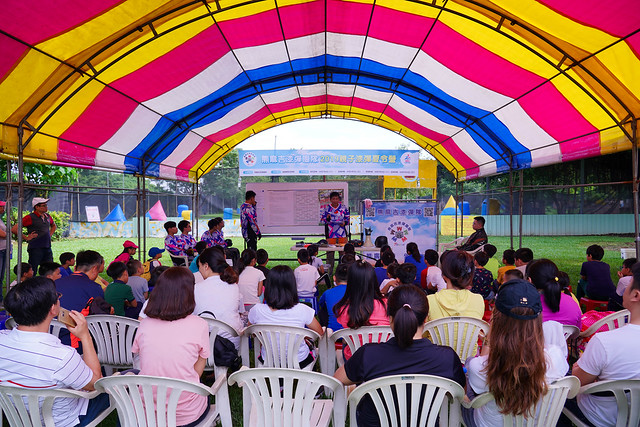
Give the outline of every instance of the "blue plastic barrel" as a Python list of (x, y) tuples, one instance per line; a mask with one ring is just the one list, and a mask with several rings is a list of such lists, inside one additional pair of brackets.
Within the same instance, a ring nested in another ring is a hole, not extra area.
[(180, 204), (182, 205), (178, 205), (177, 210), (178, 217), (182, 217), (182, 212), (189, 209), (188, 205)]
[(233, 218), (233, 208), (224, 208), (223, 211), (223, 219), (225, 220), (229, 220)]
[(488, 215), (488, 208), (487, 203), (488, 205), (488, 199), (484, 199), (486, 200), (483, 200), (481, 210), (481, 215), (484, 216)]
[(462, 202), (458, 204), (458, 208), (459, 208), (463, 215), (470, 215), (470, 207), (469, 202)]

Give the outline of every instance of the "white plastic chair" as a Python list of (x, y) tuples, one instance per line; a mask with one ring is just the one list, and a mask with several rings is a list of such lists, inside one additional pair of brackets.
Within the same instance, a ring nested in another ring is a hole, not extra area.
[(341, 357), (336, 357), (335, 344), (338, 340), (343, 339), (343, 345), (348, 346), (352, 354), (366, 343), (379, 343), (388, 341), (393, 335), (390, 325), (383, 325), (381, 326), (366, 326), (355, 329), (346, 328), (333, 332), (330, 328), (327, 332), (326, 349), (326, 360), (325, 364), (326, 368), (323, 368), (323, 372), (331, 376), (336, 368), (336, 364), (341, 367), (344, 363)]
[(597, 321), (588, 328), (580, 333), (578, 337), (579, 340), (590, 337), (596, 333), (602, 326), (606, 325), (609, 331), (619, 328), (626, 325), (629, 322), (630, 314), (629, 310), (626, 309), (616, 312), (604, 317)]
[[(344, 388), (341, 382), (332, 377), (317, 372), (279, 368), (251, 368), (244, 367), (239, 371), (230, 375), (228, 383), (232, 385), (236, 383), (243, 388), (243, 406), (244, 426), (279, 427), (295, 427), (328, 426), (333, 419), (333, 426), (345, 426), (345, 419), (346, 407)], [(333, 399), (318, 399), (314, 398), (323, 386), (325, 393), (333, 393)]]
[[(176, 412), (180, 395), (182, 392), (194, 393), (204, 396), (214, 396), (216, 400), (215, 404), (211, 405), (209, 412), (198, 426), (213, 426), (216, 418), (225, 410), (230, 418), (230, 408), (228, 404), (224, 405), (217, 400), (217, 393), (226, 381), (226, 376), (219, 376), (210, 388), (202, 384), (171, 378), (129, 374), (121, 375), (117, 372), (114, 376), (100, 378), (95, 385), (96, 389), (108, 393), (115, 404), (121, 425), (125, 427), (148, 426), (176, 426)], [(154, 391), (157, 395), (154, 407)]]
[(446, 317), (427, 322), (424, 327), (425, 335), (428, 333), (432, 342), (439, 345), (449, 346), (454, 349), (463, 363), (477, 351), (478, 338), (482, 333), (485, 338), (487, 336), (490, 328), (489, 324), (483, 320), (470, 317)]
[(579, 335), (580, 331), (580, 330), (577, 326), (573, 325), (564, 325), (563, 323), (562, 327), (564, 336), (567, 341), (575, 338)]
[(88, 328), (95, 342), (98, 359), (104, 368), (107, 375), (111, 375), (115, 369), (124, 369), (133, 367), (133, 354), (131, 350), (137, 329), (140, 321), (130, 318), (112, 315), (91, 315), (86, 317)]
[(455, 249), (455, 248), (463, 243), (467, 240), (469, 236), (461, 236), (450, 242), (448, 242), (440, 243), (438, 249), (439, 255), (447, 250)]
[[(522, 415), (502, 414), (503, 426), (555, 426), (563, 409), (566, 399), (575, 397), (580, 387), (580, 383), (577, 377), (573, 376), (567, 376), (556, 381), (548, 386), (548, 392), (540, 400), (531, 411), (533, 416), (526, 417)], [(494, 399), (493, 395), (488, 392), (479, 395), (470, 402), (463, 402), (462, 405), (467, 408), (478, 408), (486, 404)]]
[[(49, 333), (57, 337), (58, 337), (62, 329), (67, 329), (66, 325), (56, 319), (52, 319), (50, 326)], [(13, 317), (8, 317), (5, 322), (5, 328), (9, 330), (14, 329), (17, 325)]]
[(459, 426), (461, 417), (460, 410), (460, 403), (464, 397), (464, 389), (456, 382), (442, 377), (427, 375), (393, 375), (368, 381), (360, 385), (350, 394), (348, 399), (351, 425), (357, 426), (356, 408), (358, 404), (365, 395), (369, 396), (373, 402), (382, 426), (406, 427), (429, 426), (436, 426), (436, 421), (440, 415), (439, 426)]
[[(209, 336), (209, 340), (210, 354), (206, 363), (205, 370), (212, 370), (216, 379), (227, 376), (228, 368), (223, 366), (216, 366), (214, 358), (214, 347), (215, 339), (222, 330), (234, 337), (239, 336), (237, 331), (233, 327), (226, 323), (219, 320), (201, 316), (208, 324), (210, 329)], [(217, 394), (219, 405), (230, 407), (230, 402), (228, 388), (226, 381), (220, 388)], [(232, 421), (230, 412), (223, 411), (220, 415), (222, 424), (225, 427), (232, 427)]]
[(10, 317), (5, 320), (5, 327), (7, 330), (11, 330), (15, 328), (18, 325), (13, 317)]
[[(98, 395), (98, 391), (87, 392), (69, 389), (27, 389), (19, 387), (0, 386), (0, 418), (3, 410), (10, 426), (15, 427), (37, 427), (41, 426), (54, 427), (54, 422), (52, 409), (55, 399), (62, 398), (74, 398), (72, 399), (85, 398), (90, 399)], [(110, 414), (115, 408), (112, 402), (111, 406), (104, 411), (94, 420), (87, 426), (91, 427), (96, 426)]]
[[(270, 367), (281, 368), (300, 369), (300, 363), (298, 355), (298, 350), (305, 341), (306, 338), (310, 339), (315, 345), (314, 351), (316, 356), (318, 355), (318, 344), (320, 337), (318, 333), (309, 329), (289, 326), (273, 325), (264, 325), (251, 325), (244, 330), (241, 340), (241, 353), (243, 365), (250, 366), (249, 357), (249, 339), (253, 338), (254, 350), (254, 366), (259, 367)], [(261, 364), (258, 358), (262, 347), (265, 351), (265, 359)], [(306, 370), (312, 370), (315, 363), (315, 361), (304, 368)]]
[[(587, 385), (580, 388), (578, 394), (592, 394), (602, 392), (612, 392), (615, 397), (618, 409), (616, 427), (632, 426), (636, 426), (640, 425), (640, 379), (633, 380), (612, 380), (598, 381)], [(587, 425), (578, 419), (572, 412), (566, 408), (562, 411), (577, 427), (586, 427)]]

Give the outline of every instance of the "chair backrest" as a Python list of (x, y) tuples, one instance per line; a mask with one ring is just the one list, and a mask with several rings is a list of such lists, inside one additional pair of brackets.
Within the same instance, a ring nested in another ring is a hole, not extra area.
[[(243, 341), (250, 339), (253, 336), (258, 340), (259, 346), (254, 342), (255, 357), (257, 358), (260, 348), (264, 349), (264, 359), (261, 366), (280, 368), (300, 369), (300, 364), (298, 353), (300, 346), (304, 343), (306, 338), (308, 338), (315, 343), (316, 350), (320, 336), (316, 332), (309, 329), (289, 326), (273, 325), (251, 325), (243, 331)], [(307, 365), (306, 369), (312, 369), (314, 364)], [(243, 364), (248, 365), (248, 361), (243, 358)], [(243, 346), (248, 349), (248, 343), (244, 343)]]
[[(331, 333), (328, 337), (328, 344), (327, 342), (329, 360), (328, 367), (335, 370), (335, 352), (333, 351), (336, 341), (342, 339), (344, 344), (350, 348), (352, 354), (366, 343), (380, 343), (388, 341), (393, 335), (390, 325), (381, 325), (379, 326), (366, 326), (355, 329), (346, 328)], [(337, 361), (341, 366), (340, 360)]]
[(601, 327), (606, 325), (609, 331), (624, 326), (629, 322), (630, 314), (629, 310), (625, 309), (614, 313), (607, 316), (597, 321), (588, 328), (580, 333), (579, 337), (582, 338), (589, 337), (597, 332)]
[[(67, 329), (66, 325), (56, 319), (52, 319), (50, 326), (49, 333), (57, 337), (58, 337), (62, 329)], [(15, 328), (17, 325), (13, 317), (8, 317), (5, 322), (5, 327), (10, 330)]]
[[(0, 386), (0, 414), (4, 412), (10, 426), (40, 427), (38, 426), (54, 427), (53, 406), (55, 399), (62, 398), (71, 398), (73, 399), (94, 397), (99, 393), (95, 392), (90, 393), (68, 389), (28, 389), (20, 387)], [(100, 415), (101, 420), (113, 409), (111, 407), (107, 412)]]
[(210, 354), (207, 360), (206, 364), (205, 369), (215, 369), (218, 367), (215, 365), (214, 354), (214, 344), (216, 338), (221, 331), (225, 332), (233, 337), (237, 337), (238, 333), (233, 327), (226, 323), (220, 320), (214, 319), (204, 316), (200, 316), (207, 322), (210, 330), (209, 335), (209, 342)]
[(475, 355), (477, 349), (478, 339), (481, 333), (486, 337), (489, 331), (489, 324), (482, 320), (470, 317), (446, 317), (426, 322), (424, 329), (425, 333), (428, 332), (432, 341), (436, 344), (448, 346), (452, 347), (456, 352), (463, 363), (468, 358)]
[[(567, 376), (556, 381), (548, 386), (548, 391), (540, 400), (531, 411), (533, 416), (526, 417), (522, 415), (502, 414), (504, 426), (555, 426), (559, 418), (567, 398), (573, 398), (577, 394), (581, 384), (576, 376)], [(492, 394), (488, 392), (480, 395), (473, 399), (469, 405), (464, 405), (474, 408), (480, 407), (495, 399)]]
[[(218, 387), (226, 380), (225, 376), (221, 378), (210, 388), (201, 384), (178, 379), (143, 375), (134, 375), (130, 374), (124, 375), (115, 374), (109, 377), (103, 377), (95, 383), (96, 390), (108, 393), (115, 403), (121, 425), (128, 426), (155, 427), (176, 426), (176, 413), (181, 393), (185, 392), (194, 393), (204, 396), (215, 395)], [(213, 421), (221, 408), (216, 407), (215, 410), (211, 410), (207, 416), (211, 423), (206, 425), (212, 425)], [(154, 403), (154, 392), (155, 394), (155, 407)]]
[(7, 330), (11, 330), (15, 328), (18, 325), (13, 317), (10, 317), (5, 320), (5, 327)]
[(575, 338), (579, 335), (580, 331), (580, 330), (577, 326), (573, 325), (564, 325), (563, 323), (562, 327), (565, 340), (567, 340)]
[[(325, 388), (325, 395), (328, 391), (333, 394), (332, 418), (334, 426), (344, 426), (346, 406), (344, 388), (341, 382), (330, 376), (316, 372), (296, 369), (270, 368), (244, 368), (230, 375), (229, 380), (230, 386), (236, 383), (243, 388), (244, 426), (255, 425), (267, 427), (304, 427), (312, 425), (312, 421), (317, 421), (318, 411), (314, 410), (315, 398), (321, 387)], [(256, 418), (253, 425), (249, 416), (252, 408)]]
[(608, 380), (595, 382), (580, 388), (579, 394), (590, 394), (604, 392), (612, 392), (616, 399), (618, 409), (616, 427), (631, 426), (636, 426), (640, 425), (640, 378), (633, 380)]
[(440, 426), (448, 425), (455, 426), (460, 425), (460, 403), (464, 397), (464, 390), (459, 384), (451, 380), (441, 377), (429, 375), (394, 375), (368, 381), (358, 386), (349, 396), (350, 420), (353, 425), (357, 425), (356, 408), (361, 399), (366, 395), (370, 397), (375, 407), (382, 426), (414, 427), (421, 426), (435, 426), (440, 415)]
[(112, 315), (91, 315), (86, 317), (89, 330), (96, 344), (97, 355), (101, 364), (111, 368), (129, 368), (133, 367), (133, 355), (131, 350), (137, 329), (140, 321), (130, 318)]

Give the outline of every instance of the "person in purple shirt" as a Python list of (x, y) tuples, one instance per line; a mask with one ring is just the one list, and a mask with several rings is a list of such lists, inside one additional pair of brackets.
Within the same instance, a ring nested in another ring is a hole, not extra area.
[(257, 241), (261, 239), (261, 232), (257, 222), (256, 199), (256, 193), (250, 190), (245, 193), (245, 202), (241, 206), (241, 229), (244, 240), (245, 239), (248, 250), (249, 249), (257, 250)]
[(578, 299), (585, 295), (591, 299), (601, 301), (608, 301), (611, 296), (615, 293), (615, 286), (611, 278), (610, 267), (607, 263), (603, 262), (604, 250), (600, 245), (591, 245), (586, 249), (587, 261), (582, 264), (580, 273), (582, 280), (578, 285), (577, 294)]
[(211, 218), (207, 224), (209, 229), (203, 233), (200, 240), (206, 242), (208, 247), (215, 246), (215, 235), (217, 231), (218, 223), (219, 218)]
[(60, 264), (61, 264), (60, 269), (61, 277), (65, 277), (71, 275), (74, 271), (70, 268), (75, 265), (75, 254), (71, 252), (64, 252), (59, 256)]
[(572, 297), (562, 292), (560, 278), (560, 273), (555, 263), (548, 259), (539, 259), (531, 262), (528, 266), (527, 273), (529, 282), (532, 283), (541, 294), (542, 314), (542, 318), (543, 322), (552, 320), (565, 325), (572, 325), (580, 328), (582, 312), (578, 304), (574, 301)]

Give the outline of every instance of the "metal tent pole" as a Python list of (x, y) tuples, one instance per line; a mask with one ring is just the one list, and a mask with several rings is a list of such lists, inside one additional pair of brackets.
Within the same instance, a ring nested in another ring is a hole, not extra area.
[(147, 252), (146, 246), (147, 228), (148, 221), (146, 215), (148, 209), (147, 198), (146, 182), (146, 178), (144, 175), (141, 177), (142, 183), (142, 222), (143, 226), (142, 233), (142, 245), (137, 245), (143, 250), (139, 252), (139, 260), (143, 261)]
[(454, 204), (454, 215), (455, 223), (454, 221), (455, 227), (455, 231), (454, 240), (458, 238), (458, 203), (459, 183), (457, 179), (456, 180), (456, 194)]
[[(137, 180), (136, 191), (136, 206), (137, 228), (137, 234), (138, 246), (141, 247), (141, 208), (140, 203), (141, 205), (140, 186), (140, 175), (136, 176)], [(138, 254), (138, 259), (141, 260), (140, 255), (140, 251)]]
[(463, 180), (460, 184), (461, 194), (461, 200), (459, 204), (460, 205), (461, 205), (460, 211), (461, 215), (460, 228), (460, 235), (461, 237), (465, 235), (464, 228), (464, 182)]
[(633, 192), (634, 214), (634, 222), (635, 242), (636, 256), (640, 255), (640, 226), (639, 215), (640, 205), (638, 188), (639, 184), (638, 146), (637, 122), (635, 120), (631, 122), (632, 130), (632, 154)]
[(524, 197), (523, 190), (523, 170), (520, 170), (519, 173), (520, 188), (519, 189), (519, 246), (521, 249), (522, 245), (523, 225), (523, 201)]
[(514, 248), (513, 239), (513, 171), (510, 166), (509, 173), (509, 213), (510, 219), (509, 217), (510, 223), (510, 246), (512, 250)]
[(22, 234), (23, 236), (22, 227), (23, 208), (24, 198), (24, 168), (23, 155), (24, 157), (23, 134), (24, 130), (21, 124), (18, 128), (18, 145), (19, 149), (18, 158), (18, 198), (17, 233), (17, 255), (16, 259), (17, 265), (17, 279), (21, 278), (22, 248)]
[[(4, 282), (8, 291), (11, 275), (11, 270), (10, 266), (11, 260), (11, 251), (12, 247), (11, 228), (12, 194), (11, 175), (11, 161), (7, 160), (6, 163), (7, 190), (5, 199), (6, 203), (6, 210), (5, 208), (6, 216), (6, 247), (4, 263), (4, 271), (0, 272), (0, 274), (4, 274)], [(0, 294), (2, 293), (2, 289), (0, 289)]]
[[(194, 199), (193, 205), (194, 211), (194, 218), (192, 226), (193, 229), (192, 234), (199, 237), (198, 223), (199, 217), (199, 186), (198, 179), (196, 176), (196, 180), (192, 187), (192, 194), (195, 194)], [(195, 239), (199, 240), (196, 236)]]

